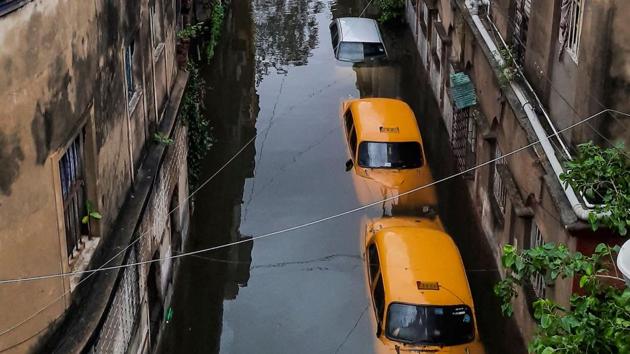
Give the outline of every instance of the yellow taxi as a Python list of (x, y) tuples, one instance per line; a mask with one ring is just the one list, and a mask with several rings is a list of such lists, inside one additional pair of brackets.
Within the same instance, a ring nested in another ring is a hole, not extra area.
[[(426, 160), (422, 139), (414, 113), (406, 103), (397, 99), (375, 98), (346, 100), (342, 103), (341, 112), (349, 156), (346, 166), (347, 171), (353, 170), (358, 178), (355, 183), (360, 202), (367, 203), (380, 199), (392, 198), (396, 207), (400, 209), (419, 209), (427, 206), (434, 207), (438, 204), (435, 188), (427, 187), (408, 194), (404, 193), (433, 182), (431, 171)], [(405, 194), (397, 198), (398, 194)]]
[(461, 256), (451, 237), (444, 232), (440, 224), (428, 218), (396, 217), (386, 217), (367, 223), (365, 237), (367, 276), (376, 326), (377, 342), (390, 353), (423, 352), (476, 354), (485, 352), (477, 331), (473, 301)]

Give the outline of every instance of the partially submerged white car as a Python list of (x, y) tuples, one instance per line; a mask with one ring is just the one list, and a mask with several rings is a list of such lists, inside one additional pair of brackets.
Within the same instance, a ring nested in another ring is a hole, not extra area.
[(331, 23), (330, 27), (332, 43), (336, 59), (341, 61), (356, 62), (362, 62), (386, 58), (387, 54), (377, 22), (372, 19), (353, 17), (345, 17), (336, 19)]

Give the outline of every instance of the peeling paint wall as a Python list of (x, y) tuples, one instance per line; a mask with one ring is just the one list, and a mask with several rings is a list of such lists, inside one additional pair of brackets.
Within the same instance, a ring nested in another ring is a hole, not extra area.
[[(109, 0), (82, 1), (62, 0), (32, 0), (13, 12), (0, 16), (0, 148), (0, 278), (7, 279), (70, 271), (63, 218), (63, 201), (59, 191), (59, 161), (68, 145), (84, 127), (88, 132), (84, 149), (86, 165), (85, 178), (87, 197), (104, 218), (99, 222), (92, 224), (92, 235), (107, 237), (126, 197), (146, 147), (157, 127), (158, 119), (154, 87), (162, 87), (160, 107), (164, 105), (177, 72), (175, 64), (175, 41), (176, 21), (174, 0), (143, 0), (139, 1)], [(0, 287), (0, 331), (10, 328), (70, 290), (68, 279), (58, 278)], [(0, 351), (10, 347), (9, 353), (29, 351), (52, 322), (61, 315), (72, 299), (67, 296), (5, 336), (0, 336)], [(124, 55), (125, 48), (132, 40), (135, 44), (133, 74), (139, 98), (133, 110), (128, 104)], [(157, 21), (163, 32), (162, 48), (160, 54), (162, 75), (156, 75), (154, 56), (155, 46), (151, 21)], [(148, 17), (155, 1), (161, 1), (161, 10), (152, 20)]]

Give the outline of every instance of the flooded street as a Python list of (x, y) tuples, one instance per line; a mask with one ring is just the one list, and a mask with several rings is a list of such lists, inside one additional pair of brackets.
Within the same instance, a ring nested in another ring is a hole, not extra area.
[[(226, 27), (212, 63), (201, 69), (208, 88), (204, 103), (215, 143), (202, 165), (201, 181), (211, 177), (227, 162), (236, 157), (196, 194), (187, 251), (225, 244), (319, 220), (360, 206), (350, 172), (344, 171), (347, 152), (339, 111), (341, 100), (351, 97), (397, 97), (409, 103), (418, 118), (428, 159), (435, 180), (454, 173), (447, 133), (417, 58), (407, 27), (383, 30), (391, 62), (381, 67), (360, 67), (334, 60), (328, 26), (333, 17), (359, 15), (365, 3), (359, 0), (233, 0), (226, 19)], [(223, 249), (183, 258), (176, 274), (172, 304), (173, 317), (162, 334), (161, 353), (371, 353), (377, 345), (363, 259), (362, 228), (366, 219), (383, 215), (379, 206), (292, 231)], [(474, 296), (479, 329), (488, 353), (525, 353), (513, 323), (503, 318), (491, 289), (498, 276), (489, 247), (469, 213), (473, 207), (461, 179), (455, 179), (437, 186), (441, 218), (460, 248)]]

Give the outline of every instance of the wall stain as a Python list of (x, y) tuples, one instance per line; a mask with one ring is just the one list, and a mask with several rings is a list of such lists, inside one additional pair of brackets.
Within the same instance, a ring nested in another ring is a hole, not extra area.
[(16, 133), (8, 135), (1, 131), (0, 132), (0, 192), (8, 196), (11, 194), (11, 187), (19, 175), (19, 172), (21, 163), (24, 159), (24, 154), (20, 146), (20, 140)]

